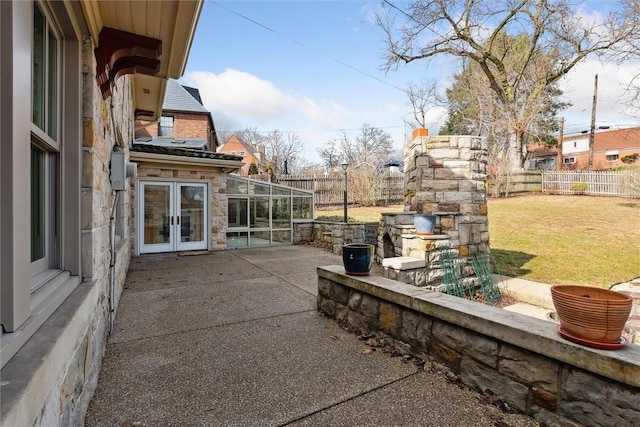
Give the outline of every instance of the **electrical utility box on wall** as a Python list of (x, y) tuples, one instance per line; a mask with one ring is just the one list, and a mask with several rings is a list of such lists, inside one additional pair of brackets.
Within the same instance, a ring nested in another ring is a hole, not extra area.
[(129, 177), (135, 177), (137, 174), (137, 165), (127, 162), (126, 159), (125, 152), (121, 151), (114, 151), (111, 155), (111, 167), (110, 176), (112, 189), (116, 191), (122, 191), (126, 190), (126, 179)]

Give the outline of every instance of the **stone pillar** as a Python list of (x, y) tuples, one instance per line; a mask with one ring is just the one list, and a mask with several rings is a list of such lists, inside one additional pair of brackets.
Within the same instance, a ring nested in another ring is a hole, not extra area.
[(467, 260), (470, 255), (489, 255), (489, 236), (487, 212), (486, 182), (487, 147), (484, 138), (472, 136), (429, 136), (425, 133), (414, 132), (414, 137), (406, 152), (405, 165), (405, 211), (437, 215), (436, 229), (439, 233), (448, 235), (451, 240), (451, 249), (457, 250), (459, 258)]

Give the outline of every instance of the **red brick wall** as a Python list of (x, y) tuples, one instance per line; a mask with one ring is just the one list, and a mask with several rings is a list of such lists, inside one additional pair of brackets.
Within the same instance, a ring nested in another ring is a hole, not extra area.
[[(212, 149), (212, 137), (209, 136), (208, 117), (204, 115), (176, 113), (169, 114), (174, 117), (174, 138), (204, 139), (208, 141), (208, 149)], [(157, 137), (159, 121), (147, 122), (136, 120), (135, 125), (135, 136)]]
[(174, 115), (174, 135), (181, 138), (208, 139), (208, 121), (207, 116), (203, 115), (182, 114), (176, 113)]
[[(593, 170), (606, 170), (622, 166), (629, 166), (620, 160), (622, 157), (636, 153), (640, 153), (640, 150), (628, 149), (618, 149), (619, 157), (617, 161), (607, 161), (605, 152), (594, 152), (593, 157)], [(567, 170), (587, 170), (589, 158), (588, 153), (580, 153), (576, 154), (566, 154), (562, 157), (576, 157), (576, 163), (570, 164), (563, 164), (562, 169)], [(636, 164), (640, 161), (636, 160)]]
[(258, 161), (251, 153), (247, 152), (246, 148), (242, 145), (238, 139), (232, 137), (217, 151), (219, 152), (229, 154), (234, 154), (240, 156), (242, 151), (246, 151), (242, 161), (246, 164), (236, 172), (241, 175), (248, 175), (248, 171), (250, 166), (252, 162), (255, 162), (257, 166), (260, 165)]

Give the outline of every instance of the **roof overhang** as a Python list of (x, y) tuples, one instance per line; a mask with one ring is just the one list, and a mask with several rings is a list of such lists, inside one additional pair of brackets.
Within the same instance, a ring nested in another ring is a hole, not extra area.
[(82, 7), (90, 34), (96, 47), (100, 49), (100, 35), (104, 28), (108, 28), (160, 41), (161, 46), (158, 61), (155, 73), (144, 73), (133, 67), (125, 74), (132, 74), (132, 83), (134, 108), (138, 113), (137, 118), (145, 120), (154, 120), (161, 115), (167, 78), (179, 79), (183, 74), (204, 0), (160, 0), (147, 1), (132, 0), (128, 1), (81, 1)]
[(159, 166), (170, 166), (177, 169), (198, 170), (205, 170), (218, 169), (224, 173), (230, 173), (242, 167), (244, 163), (238, 160), (230, 160), (186, 157), (167, 154), (148, 153), (142, 152), (130, 151), (130, 161), (140, 163), (150, 167)]

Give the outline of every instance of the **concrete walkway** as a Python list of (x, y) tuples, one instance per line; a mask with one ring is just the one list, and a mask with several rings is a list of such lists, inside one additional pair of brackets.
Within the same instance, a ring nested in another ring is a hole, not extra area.
[(379, 350), (372, 352), (366, 344), (331, 321), (318, 315), (316, 310), (317, 266), (341, 264), (341, 257), (311, 246), (285, 246), (220, 252), (196, 256), (150, 255), (133, 258), (117, 315), (114, 331), (108, 342), (98, 385), (85, 420), (87, 426), (325, 426), (330, 425), (531, 426), (539, 425), (527, 417), (502, 413), (497, 407), (480, 402), (479, 394), (458, 387), (441, 376)]

